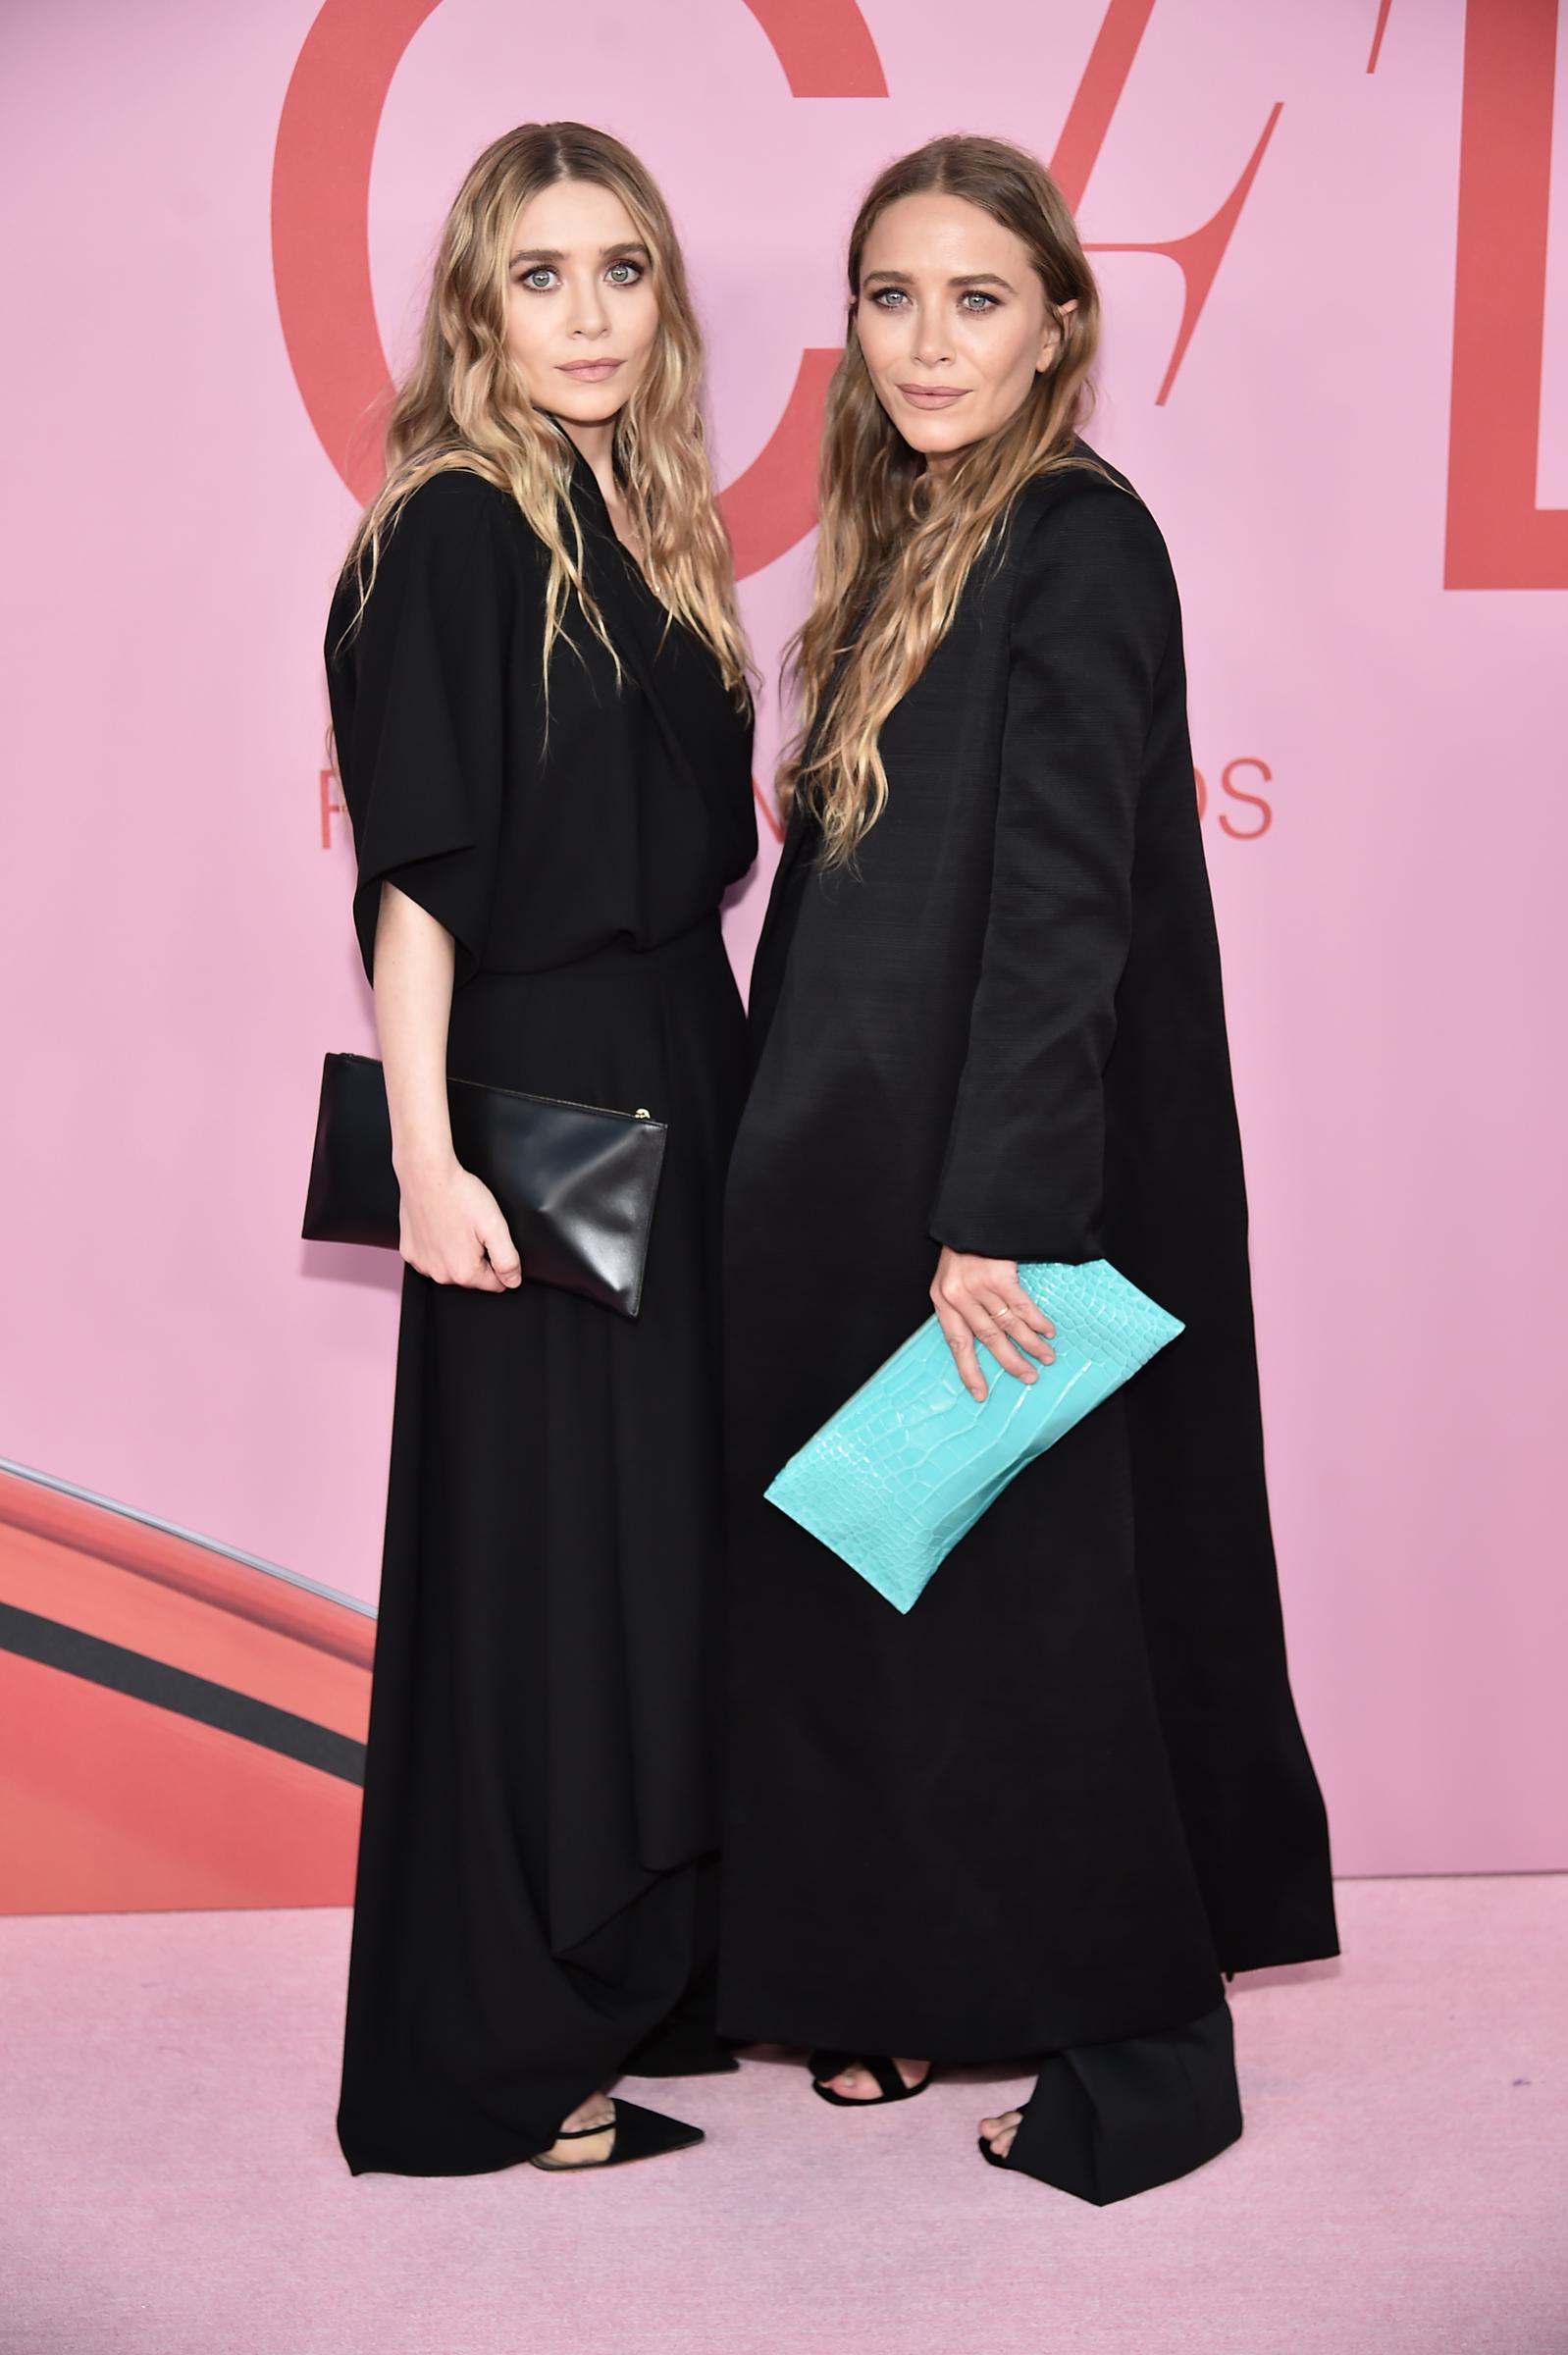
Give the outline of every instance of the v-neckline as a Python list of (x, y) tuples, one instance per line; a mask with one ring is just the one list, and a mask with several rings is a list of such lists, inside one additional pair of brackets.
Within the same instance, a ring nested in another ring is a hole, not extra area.
[(662, 605), (636, 553), (616, 530), (601, 487), (591, 463), (566, 434), (562, 433), (571, 453), (573, 484), (584, 493), (596, 519), (621, 555), (635, 583)]

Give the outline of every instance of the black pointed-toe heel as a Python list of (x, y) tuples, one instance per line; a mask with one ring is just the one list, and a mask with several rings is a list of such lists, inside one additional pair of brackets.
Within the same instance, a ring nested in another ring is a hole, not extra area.
[(612, 2131), (613, 2141), (609, 2154), (601, 2160), (578, 2163), (550, 2159), (543, 2155), (533, 2156), (528, 2163), (541, 2171), (573, 2174), (598, 2171), (693, 2147), (706, 2139), (702, 2129), (618, 2098), (612, 2100), (613, 2120), (594, 2128), (572, 2129), (557, 2135), (556, 2140), (587, 2139)]
[[(907, 2085), (890, 2057), (870, 2054), (815, 2052), (810, 2057), (811, 2089), (827, 2104), (848, 2109), (867, 2109), (912, 2099), (926, 2089), (935, 2073), (935, 2066), (928, 2067), (926, 2075), (915, 2085)], [(864, 2067), (872, 2075), (880, 2091), (875, 2098), (859, 2099), (835, 2093), (825, 2081), (852, 2066)]]

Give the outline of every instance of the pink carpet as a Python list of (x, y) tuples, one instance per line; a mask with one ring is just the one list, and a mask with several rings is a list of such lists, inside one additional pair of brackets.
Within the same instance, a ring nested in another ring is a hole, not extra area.
[(1200, 2174), (1105, 2213), (981, 2167), (973, 2122), (1017, 2086), (950, 2081), (909, 2109), (850, 2118), (811, 2101), (792, 2061), (751, 2060), (737, 2078), (628, 2090), (706, 2125), (706, 2148), (655, 2164), (571, 2182), (524, 2169), (461, 2182), (349, 2178), (330, 2132), (348, 1921), (339, 1912), (57, 1917), (0, 1921), (0, 2345), (7, 2355), (1568, 2355), (1568, 1877), (1358, 1882), (1341, 1886), (1344, 1963), (1256, 1976), (1233, 1991), (1247, 2129), (1240, 2145)]

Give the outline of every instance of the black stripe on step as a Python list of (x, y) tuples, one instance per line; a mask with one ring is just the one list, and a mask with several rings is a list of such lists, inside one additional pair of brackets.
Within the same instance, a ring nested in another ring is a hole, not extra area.
[(295, 1713), (37, 1614), (0, 1602), (0, 1648), (242, 1739), (356, 1785), (363, 1784), (364, 1745)]

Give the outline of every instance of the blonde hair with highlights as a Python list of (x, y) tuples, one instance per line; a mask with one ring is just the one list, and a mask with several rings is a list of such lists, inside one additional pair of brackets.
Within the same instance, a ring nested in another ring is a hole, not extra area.
[[(1099, 295), (1066, 200), (1042, 165), (1025, 151), (990, 137), (941, 137), (887, 167), (869, 189), (854, 225), (848, 254), (850, 313), (846, 349), (828, 390), (819, 488), (820, 522), (811, 611), (789, 651), (799, 701), (799, 727), (778, 773), (780, 807), (801, 798), (822, 825), (824, 865), (844, 865), (886, 807), (889, 786), (877, 743), (883, 723), (921, 673), (950, 629), (969, 573), (1010, 514), (1023, 487), (1040, 475), (1090, 464), (1072, 446), (1090, 404), (1089, 375), (1099, 342)], [(949, 470), (932, 477), (891, 422), (877, 397), (855, 329), (862, 257), (875, 221), (894, 202), (923, 192), (963, 197), (1018, 236), (1026, 246), (1062, 340), (1016, 414), (994, 433), (959, 453)]]
[(506, 345), (509, 259), (518, 210), (542, 188), (567, 180), (594, 183), (619, 197), (649, 254), (660, 324), (649, 364), (615, 422), (613, 452), (617, 479), (643, 552), (643, 570), (667, 610), (710, 649), (737, 703), (749, 703), (747, 656), (736, 610), (732, 557), (713, 495), (700, 402), (704, 351), (679, 246), (666, 205), (646, 169), (622, 143), (599, 130), (566, 122), (523, 125), (495, 141), (472, 165), (444, 226), (414, 365), (394, 397), (386, 432), (387, 480), (361, 519), (343, 568), (355, 575), (362, 617), (387, 537), (413, 492), (438, 473), (466, 470), (512, 497), (549, 555), (544, 637), (546, 671), (574, 595), (590, 626), (614, 655), (601, 614), (586, 583), (584, 539), (569, 497), (573, 450), (563, 431), (532, 402)]

